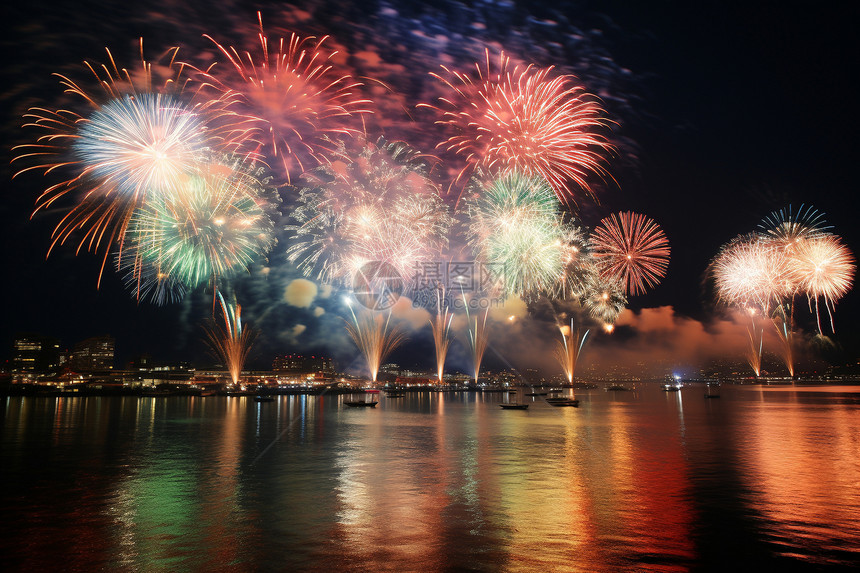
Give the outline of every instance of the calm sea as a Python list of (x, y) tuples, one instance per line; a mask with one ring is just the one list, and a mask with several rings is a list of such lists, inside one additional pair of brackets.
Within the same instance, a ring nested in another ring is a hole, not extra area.
[(2, 488), (0, 501), (0, 553), (3, 570), (247, 571), (251, 570), (390, 571), (630, 571), (848, 569), (860, 563), (860, 387), (721, 387), (721, 399), (704, 399), (701, 385), (668, 394), (655, 385), (638, 385), (634, 392), (579, 391), (580, 408), (555, 408), (536, 397), (527, 411), (501, 410), (505, 394), (415, 393), (402, 398), (381, 397), (377, 409), (345, 409), (342, 396), (283, 396), (273, 403), (255, 403), (249, 398), (205, 397), (135, 398), (7, 398), (0, 401)]

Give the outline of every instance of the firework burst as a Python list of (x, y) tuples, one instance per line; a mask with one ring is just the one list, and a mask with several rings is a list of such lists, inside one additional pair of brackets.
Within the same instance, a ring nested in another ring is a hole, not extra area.
[(210, 346), (223, 362), (231, 376), (232, 384), (235, 385), (239, 383), (242, 369), (257, 333), (251, 329), (243, 326), (241, 318), (241, 306), (235, 303), (229, 305), (219, 291), (217, 297), (223, 320), (223, 325), (213, 320), (212, 324), (206, 327), (207, 338)]
[(120, 254), (120, 266), (128, 272), (127, 283), (149, 293), (154, 302), (164, 301), (164, 288), (177, 283), (189, 290), (208, 280), (215, 284), (219, 278), (226, 278), (247, 270), (249, 264), (267, 252), (273, 244), (273, 223), (267, 211), (269, 206), (264, 198), (265, 184), (260, 168), (253, 168), (240, 161), (204, 164), (197, 173), (188, 175), (173, 194), (155, 196), (135, 211), (124, 239), (125, 247)]
[(784, 293), (787, 280), (788, 264), (783, 251), (757, 234), (751, 234), (738, 237), (726, 245), (712, 262), (709, 271), (715, 282), (719, 298), (726, 303), (743, 308), (751, 307), (757, 309), (763, 314), (768, 314), (773, 304), (779, 301)]
[(359, 152), (348, 152), (344, 143), (340, 147), (335, 160), (306, 177), (312, 186), (301, 190), (298, 207), (291, 216), (297, 223), (289, 227), (295, 234), (287, 252), (288, 258), (307, 274), (329, 282), (346, 282), (367, 263), (382, 263), (397, 269), (401, 276), (408, 277), (414, 273), (422, 261), (435, 260), (447, 245), (447, 233), (452, 223), (447, 207), (440, 197), (438, 187), (426, 176), (424, 158), (405, 144), (380, 140), (375, 143), (363, 142)]
[(831, 329), (834, 329), (833, 314), (837, 301), (851, 289), (856, 268), (854, 256), (837, 235), (821, 234), (815, 237), (798, 241), (790, 258), (790, 274), (792, 282), (797, 285), (799, 290), (806, 293), (811, 307), (814, 300), (815, 311), (819, 332), (821, 332), (819, 308), (819, 300), (823, 300), (830, 319)]
[(622, 286), (625, 294), (632, 295), (642, 294), (657, 285), (665, 274), (669, 263), (670, 249), (668, 240), (659, 225), (646, 216), (631, 212), (622, 212), (603, 219), (592, 235), (593, 256), (603, 277), (617, 280)]
[(468, 241), (476, 258), (488, 264), (503, 268), (501, 289), (519, 296), (530, 297), (553, 288), (562, 279), (565, 262), (565, 234), (559, 211), (560, 203), (544, 180), (511, 173), (494, 180), (466, 204), (466, 208), (470, 221)]
[(358, 133), (345, 122), (350, 118), (368, 113), (369, 101), (358, 97), (357, 92), (361, 85), (348, 75), (340, 75), (335, 71), (332, 58), (337, 54), (324, 46), (327, 37), (301, 37), (293, 33), (288, 38), (282, 37), (271, 43), (263, 28), (261, 15), (258, 11), (260, 50), (255, 54), (222, 45), (210, 36), (205, 35), (227, 59), (235, 74), (209, 74), (211, 85), (223, 96), (240, 98), (251, 125), (264, 143), (264, 154), (280, 162), (287, 180), (322, 162), (333, 149), (329, 138), (341, 134)]
[(159, 86), (153, 80), (153, 66), (143, 58), (143, 42), (139, 69), (118, 68), (110, 52), (107, 65), (84, 62), (99, 86), (97, 93), (90, 93), (82, 85), (65, 76), (57, 75), (66, 92), (90, 109), (82, 114), (66, 109), (31, 108), (25, 116), (25, 127), (39, 131), (35, 142), (15, 147), (17, 154), (14, 160), (32, 164), (17, 172), (16, 176), (28, 171), (71, 174), (69, 178), (48, 187), (37, 199), (35, 211), (46, 209), (64, 196), (73, 196), (76, 202), (53, 231), (51, 249), (79, 231), (83, 233), (78, 249), (97, 250), (105, 244), (104, 266), (112, 244), (121, 239), (136, 208), (152, 195), (171, 193), (175, 186), (194, 165), (204, 150), (225, 151), (238, 146), (231, 97), (203, 98), (187, 84), (194, 82), (182, 74), (187, 67), (176, 62), (176, 48), (167, 52), (165, 65), (156, 67), (164, 80)]
[(554, 75), (552, 67), (542, 68), (512, 65), (509, 57), (502, 52), (493, 66), (488, 49), (485, 53), (485, 68), (476, 63), (473, 74), (449, 70), (443, 66), (444, 74), (432, 74), (450, 90), (447, 96), (439, 98), (438, 106), (423, 106), (436, 110), (441, 117), (437, 122), (455, 133), (437, 146), (464, 158), (466, 164), (457, 175), (454, 185), (466, 180), (478, 167), (494, 175), (516, 171), (527, 175), (546, 179), (560, 199), (566, 201), (573, 197), (571, 183), (590, 194), (589, 177), (594, 174), (606, 175), (603, 156), (611, 147), (602, 133), (607, 124), (602, 108), (596, 99), (588, 95), (572, 75)]
[(627, 304), (627, 299), (620, 284), (613, 280), (606, 280), (596, 273), (588, 277), (584, 293), (580, 298), (580, 303), (589, 313), (592, 318), (602, 323), (608, 333), (613, 330), (612, 326)]

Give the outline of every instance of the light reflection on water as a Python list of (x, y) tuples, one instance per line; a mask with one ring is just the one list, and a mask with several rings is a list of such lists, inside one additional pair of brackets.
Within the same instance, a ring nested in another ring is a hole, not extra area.
[(699, 386), (668, 394), (645, 384), (631, 393), (579, 392), (581, 408), (552, 408), (538, 397), (527, 411), (502, 411), (503, 394), (415, 393), (399, 399), (382, 398), (378, 409), (344, 409), (341, 396), (281, 397), (274, 403), (255, 403), (247, 398), (7, 398), (2, 404), (2, 549), (5, 565), (18, 570), (120, 568), (130, 570), (206, 570), (291, 569), (399, 571), (476, 570), (678, 571), (743, 563), (749, 566), (850, 565), (860, 557), (860, 387), (723, 387), (721, 400), (704, 400)]

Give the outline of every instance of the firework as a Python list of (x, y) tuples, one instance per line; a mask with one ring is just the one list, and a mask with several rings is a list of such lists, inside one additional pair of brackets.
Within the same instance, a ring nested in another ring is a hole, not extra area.
[(790, 205), (788, 207), (773, 212), (759, 224), (767, 239), (774, 242), (788, 252), (793, 252), (795, 243), (805, 239), (815, 238), (830, 228), (825, 221), (824, 214), (810, 206), (806, 207), (803, 205), (795, 212)]
[(479, 315), (472, 318), (469, 312), (469, 305), (464, 292), (462, 294), (466, 313), (468, 341), (472, 357), (473, 372), (475, 383), (478, 383), (480, 368), (488, 342), (488, 335), (486, 326), (489, 310), (490, 309), (486, 309), (482, 318)]
[(446, 304), (443, 310), (444, 294), (444, 290), (440, 287), (437, 291), (437, 310), (436, 314), (430, 321), (433, 336), (436, 355), (437, 375), (439, 385), (443, 384), (443, 378), (444, 366), (450, 342), (449, 334), (453, 316)]
[(781, 353), (782, 357), (790, 376), (794, 377), (794, 354), (793, 350), (794, 342), (794, 336), (791, 322), (790, 313), (793, 309), (793, 305), (780, 305), (779, 311), (773, 318), (773, 323), (777, 334), (781, 344)]
[(763, 329), (757, 328), (756, 321), (756, 316), (755, 309), (748, 309), (750, 316), (750, 326), (748, 329), (748, 336), (749, 344), (746, 355), (749, 363), (756, 377), (760, 377), (761, 367), (761, 361), (763, 345)]
[[(618, 316), (626, 307), (627, 301), (620, 284), (613, 280), (607, 280), (594, 273), (588, 277), (584, 293), (580, 298), (580, 303), (589, 313), (591, 317), (603, 323), (604, 327), (613, 325)], [(613, 328), (606, 328), (607, 332), (611, 332)]]
[(668, 240), (659, 225), (644, 215), (631, 212), (622, 212), (603, 219), (592, 236), (593, 256), (604, 278), (612, 278), (620, 282), (625, 294), (632, 295), (642, 294), (659, 283), (661, 278), (665, 276), (669, 261), (670, 251)]
[(298, 208), (291, 214), (296, 224), (289, 227), (295, 233), (287, 252), (288, 258), (307, 274), (328, 282), (347, 282), (367, 263), (382, 263), (396, 269), (403, 278), (412, 275), (422, 262), (436, 260), (447, 244), (447, 233), (452, 220), (435, 184), (426, 176), (424, 158), (404, 144), (380, 139), (375, 143), (363, 142), (359, 151), (349, 151), (343, 143), (337, 153), (337, 159), (305, 177), (312, 185), (301, 190)]
[(210, 84), (223, 96), (239, 96), (255, 131), (264, 139), (264, 151), (267, 157), (274, 158), (282, 165), (287, 182), (292, 174), (299, 174), (321, 162), (332, 149), (329, 139), (339, 134), (357, 133), (345, 123), (351, 117), (369, 113), (367, 107), (370, 102), (357, 96), (357, 91), (362, 85), (347, 75), (337, 75), (332, 62), (337, 52), (328, 50), (324, 45), (327, 38), (303, 37), (294, 34), (271, 43), (263, 28), (261, 15), (258, 11), (260, 50), (255, 54), (222, 45), (210, 36), (205, 35), (231, 63), (234, 74), (209, 74)]
[(228, 304), (219, 291), (217, 296), (223, 317), (223, 325), (213, 321), (206, 329), (207, 338), (210, 346), (223, 362), (230, 374), (233, 386), (239, 383), (243, 366), (253, 343), (256, 334), (252, 329), (243, 327), (241, 319), (241, 306), (237, 304)]
[(405, 333), (397, 326), (391, 324), (391, 311), (384, 317), (366, 308), (357, 315), (351, 304), (347, 302), (352, 319), (351, 323), (347, 322), (346, 327), (350, 336), (365, 358), (370, 372), (372, 383), (376, 382), (379, 368), (387, 356), (405, 340)]
[(557, 344), (555, 355), (564, 372), (569, 384), (573, 383), (574, 374), (577, 362), (585, 343), (589, 330), (581, 334), (578, 329), (574, 329), (574, 320), (571, 318), (569, 327), (563, 325), (559, 328), (562, 338)]
[(128, 284), (139, 284), (153, 278), (158, 280), (159, 289), (146, 288), (158, 294), (165, 276), (191, 290), (204, 281), (225, 278), (247, 270), (249, 264), (268, 251), (273, 242), (273, 226), (263, 195), (265, 188), (259, 169), (253, 169), (239, 161), (223, 164), (213, 163), (203, 166), (197, 173), (187, 176), (174, 193), (151, 198), (135, 211), (124, 239), (125, 247), (121, 264), (129, 272)]
[(589, 242), (584, 230), (571, 222), (564, 226), (561, 242), (563, 271), (560, 278), (552, 292), (554, 297), (579, 299), (584, 296), (591, 277), (598, 272), (591, 254)]
[(856, 268), (854, 256), (837, 235), (821, 234), (812, 238), (800, 240), (795, 245), (794, 251), (789, 258), (790, 269), (789, 273), (793, 282), (797, 285), (799, 290), (806, 293), (812, 307), (813, 300), (818, 328), (821, 333), (819, 306), (819, 300), (822, 298), (830, 319), (831, 329), (834, 329), (833, 314), (836, 302), (851, 289)]
[(439, 99), (439, 106), (424, 106), (435, 110), (441, 115), (437, 123), (450, 128), (455, 134), (436, 146), (464, 157), (466, 164), (458, 174), (454, 184), (466, 180), (478, 167), (494, 175), (516, 171), (527, 175), (546, 179), (561, 201), (572, 197), (571, 182), (591, 194), (588, 179), (591, 174), (606, 175), (602, 154), (611, 148), (602, 132), (605, 127), (604, 113), (596, 99), (588, 95), (572, 75), (554, 75), (552, 67), (512, 66), (509, 57), (502, 52), (494, 66), (487, 49), (484, 69), (477, 63), (473, 75), (443, 68), (445, 75), (432, 74), (449, 89), (449, 94)]
[(466, 204), (470, 222), (468, 240), (477, 259), (493, 266), (503, 268), (503, 284), (496, 286), (519, 296), (529, 297), (553, 288), (562, 278), (565, 264), (565, 235), (559, 212), (560, 204), (545, 180), (528, 177), (517, 173), (510, 173), (495, 180), (484, 188), (482, 192)]
[(757, 309), (766, 316), (774, 303), (779, 301), (785, 292), (787, 280), (788, 263), (783, 251), (757, 234), (751, 234), (738, 237), (726, 245), (712, 262), (710, 266), (710, 273), (714, 278), (719, 298), (728, 304), (744, 308), (750, 307)]
[(78, 249), (98, 250), (101, 245), (106, 245), (103, 268), (113, 243), (121, 239), (136, 208), (152, 195), (172, 192), (176, 183), (191, 169), (204, 149), (229, 150), (237, 145), (229, 97), (204, 99), (188, 88), (189, 79), (183, 76), (184, 66), (176, 62), (176, 49), (168, 51), (166, 65), (156, 67), (165, 79), (160, 87), (153, 82), (152, 65), (143, 58), (142, 41), (140, 69), (118, 69), (110, 52), (108, 65), (84, 62), (99, 86), (98, 93), (88, 93), (83, 86), (64, 76), (58, 75), (66, 93), (78, 98), (90, 111), (82, 114), (66, 109), (31, 108), (25, 116), (25, 127), (36, 129), (39, 133), (34, 143), (17, 146), (15, 161), (32, 162), (30, 166), (19, 171), (16, 176), (28, 171), (68, 174), (69, 178), (48, 187), (37, 199), (35, 211), (47, 208), (64, 196), (74, 196), (76, 203), (53, 231), (51, 247), (62, 244), (77, 230), (83, 233)]

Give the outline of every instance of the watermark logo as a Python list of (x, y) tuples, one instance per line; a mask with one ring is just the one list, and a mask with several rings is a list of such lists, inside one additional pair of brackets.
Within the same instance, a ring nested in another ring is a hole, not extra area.
[(393, 307), (405, 289), (406, 282), (397, 269), (392, 265), (383, 261), (372, 261), (365, 264), (354, 273), (352, 283), (352, 291), (359, 304), (371, 310), (385, 310)]

